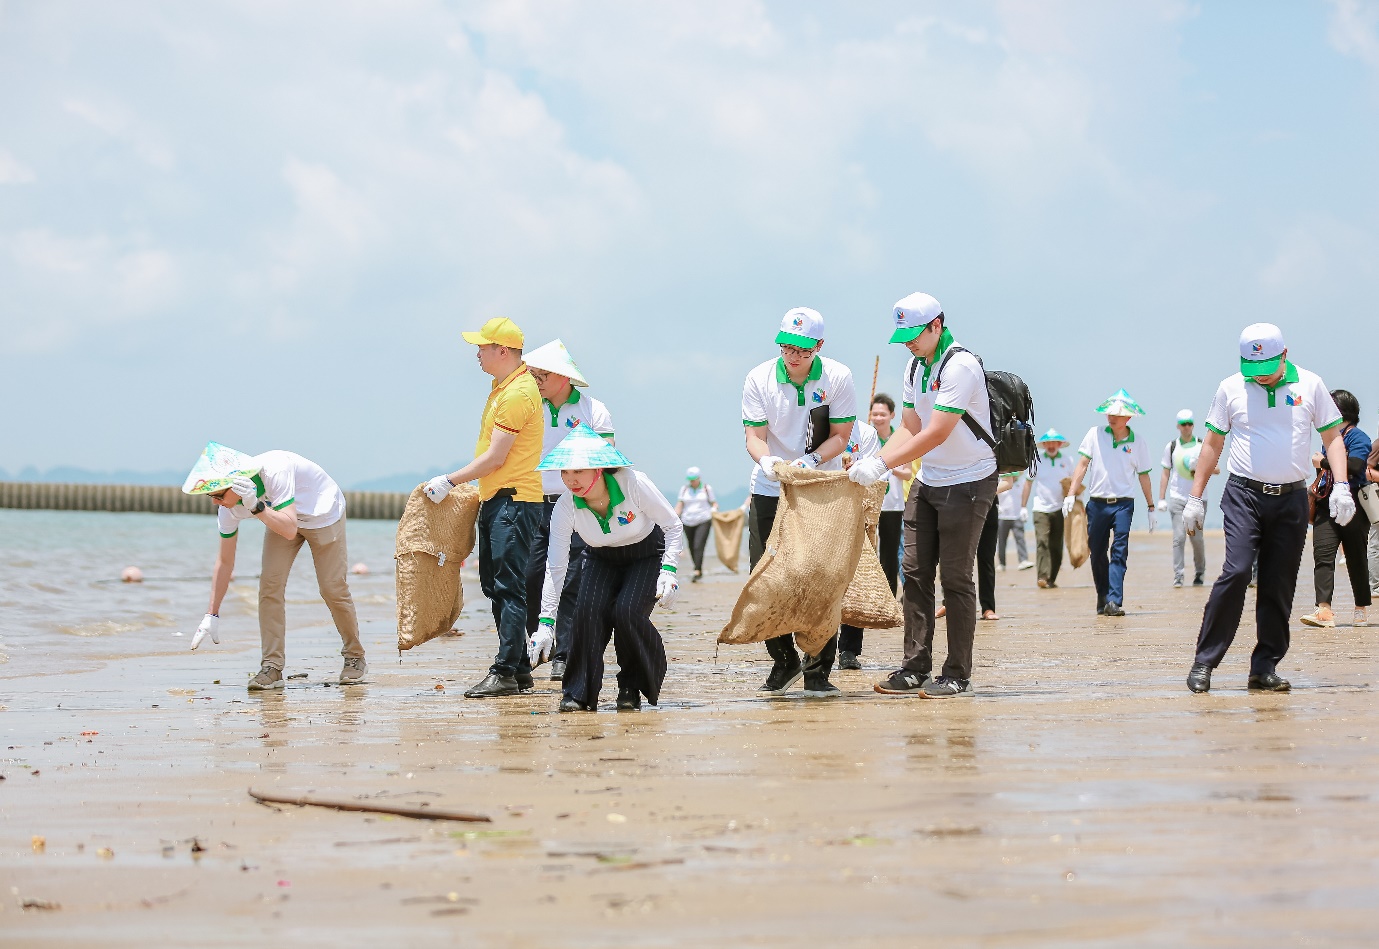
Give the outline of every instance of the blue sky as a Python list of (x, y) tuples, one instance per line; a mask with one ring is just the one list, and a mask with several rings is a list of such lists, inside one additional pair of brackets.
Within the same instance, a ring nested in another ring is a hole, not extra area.
[(1239, 328), (1259, 318), (1280, 323), (1299, 363), (1358, 393), (1371, 431), (1379, 407), (1373, 310), (1379, 286), (1379, 2), (1187, 3), (427, 3), (415, 3), (0, 3), (0, 396), (5, 402), (0, 468), (187, 469), (207, 438), (252, 451), (288, 447), (319, 461), (346, 486), (397, 472), (437, 472), (470, 455), (487, 382), (458, 333), (496, 314), (513, 317), (536, 345), (560, 335), (616, 418), (622, 448), (669, 490), (692, 463), (725, 493), (748, 478), (738, 410), (743, 375), (767, 357), (780, 314), (797, 304), (818, 308), (830, 324), (825, 352), (852, 366), (863, 391), (880, 354), (882, 390), (896, 391), (904, 353), (885, 344), (890, 304), (915, 289), (940, 298), (961, 341), (1033, 387), (1040, 421), (1076, 436), (1096, 421), (1090, 409), (1123, 385), (1151, 412), (1138, 429), (1165, 443), (1178, 408), (1202, 410), (1231, 366)]

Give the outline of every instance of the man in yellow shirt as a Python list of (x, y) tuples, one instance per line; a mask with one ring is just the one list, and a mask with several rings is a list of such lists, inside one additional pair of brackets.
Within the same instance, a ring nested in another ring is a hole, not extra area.
[(504, 317), (488, 320), (478, 332), (463, 332), (464, 339), (478, 347), (479, 368), (496, 379), (483, 411), (474, 460), (457, 471), (431, 479), (425, 490), (429, 499), (438, 504), (454, 486), (478, 479), (480, 504), (477, 522), (477, 547), (482, 592), (491, 602), (499, 643), (498, 652), (486, 678), (464, 693), (470, 699), (517, 694), (532, 687), (531, 667), (526, 646), (526, 569), (535, 530), (543, 514), (542, 478), (535, 468), (541, 459), (542, 439), (541, 396), (523, 361), (524, 336), (515, 323)]

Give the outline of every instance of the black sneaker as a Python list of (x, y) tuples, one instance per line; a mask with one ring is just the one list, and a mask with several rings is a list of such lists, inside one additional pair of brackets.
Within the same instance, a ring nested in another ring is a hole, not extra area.
[(551, 661), (549, 681), (562, 681), (566, 667), (566, 660), (555, 659)]
[(970, 694), (970, 680), (964, 680), (952, 678), (945, 676), (939, 676), (926, 683), (920, 694), (923, 698), (930, 699), (948, 698), (966, 694)]
[(1120, 604), (1114, 602), (1108, 601), (1103, 611), (1103, 615), (1110, 617), (1121, 617), (1125, 616), (1125, 612)]
[(637, 690), (629, 689), (620, 689), (615, 708), (619, 711), (640, 711), (641, 707), (641, 701), (640, 694)]
[(775, 663), (772, 670), (767, 679), (759, 689), (760, 692), (768, 694), (782, 694), (803, 675), (803, 667), (798, 661), (793, 665), (785, 665), (779, 662)]
[(517, 684), (520, 693), (526, 693), (531, 691), (534, 687), (534, 681), (533, 677), (530, 673), (524, 674), (519, 674), (514, 675), (514, 679)]
[(581, 712), (593, 711), (584, 704), (572, 698), (567, 697), (562, 699), (557, 710), (562, 713)]
[(481, 682), (467, 690), (463, 695), (467, 698), (481, 698), (507, 696), (519, 694), (520, 690), (516, 679), (512, 677), (502, 677), (491, 672)]
[(1199, 587), (1204, 585), (1204, 580), (1202, 576), (1196, 576), (1192, 582), (1192, 585)]
[(902, 669), (893, 673), (886, 679), (874, 684), (874, 691), (883, 694), (915, 694), (920, 692), (929, 676)]
[(815, 698), (829, 698), (841, 695), (841, 690), (830, 682), (827, 677), (810, 675), (806, 674), (803, 694), (808, 697)]
[(838, 654), (838, 670), (859, 670), (862, 668), (857, 654), (844, 650), (840, 650)]

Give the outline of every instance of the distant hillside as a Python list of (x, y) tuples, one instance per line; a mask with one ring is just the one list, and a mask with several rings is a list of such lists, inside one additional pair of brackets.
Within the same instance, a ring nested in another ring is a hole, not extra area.
[(185, 480), (186, 472), (173, 470), (151, 471), (133, 471), (129, 470), (97, 471), (73, 467), (57, 467), (42, 471), (29, 465), (12, 475), (0, 468), (0, 481), (10, 481), (36, 483), (76, 483), (181, 486)]

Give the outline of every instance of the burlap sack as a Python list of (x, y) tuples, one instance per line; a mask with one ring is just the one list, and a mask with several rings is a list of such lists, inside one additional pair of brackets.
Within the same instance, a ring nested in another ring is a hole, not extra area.
[(841, 619), (842, 624), (868, 629), (890, 629), (902, 625), (903, 620), (897, 599), (891, 590), (878, 556), (878, 525), (881, 502), (885, 494), (886, 482), (882, 481), (868, 489), (863, 510), (863, 515), (867, 542), (862, 544), (855, 573), (843, 597)]
[[(1085, 504), (1079, 499), (1075, 501), (1072, 512), (1065, 518), (1064, 536), (1064, 544), (1070, 567), (1074, 569), (1078, 568), (1089, 559), (1089, 539)], [(1071, 477), (1062, 479), (1063, 494), (1067, 495), (1071, 486)]]
[(713, 523), (713, 533), (717, 557), (724, 566), (734, 573), (738, 572), (742, 535), (745, 522), (745, 513), (740, 509), (734, 509), (726, 512), (720, 511), (712, 513)]
[(423, 484), (411, 492), (397, 530), (395, 546), (398, 623), (398, 650), (404, 651), (450, 631), (458, 619), (463, 605), (463, 593), (460, 571), (461, 564), (474, 549), (476, 521), (479, 503), (477, 489), (472, 485), (463, 485), (452, 490), (440, 504), (434, 504), (425, 497)]
[(764, 553), (742, 589), (729, 621), (718, 637), (719, 643), (746, 644), (794, 633), (796, 644), (809, 655), (817, 655), (837, 631), (841, 618), (842, 599), (856, 570), (864, 539), (863, 512), (867, 491), (839, 471), (819, 471), (778, 465), (782, 493), (774, 524)]

